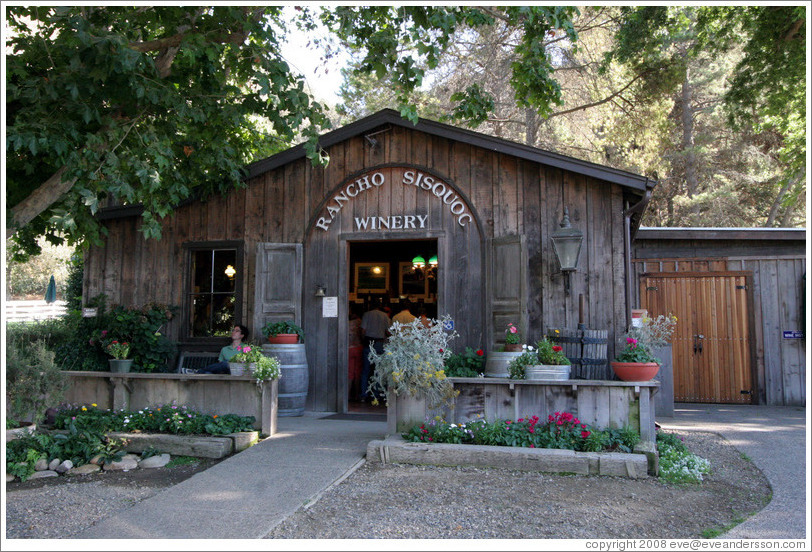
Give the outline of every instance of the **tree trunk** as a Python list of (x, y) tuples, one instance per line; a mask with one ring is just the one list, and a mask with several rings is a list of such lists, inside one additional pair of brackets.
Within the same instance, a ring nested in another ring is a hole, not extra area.
[(788, 181), (786, 181), (780, 190), (777, 196), (773, 202), (770, 209), (767, 220), (765, 223), (765, 227), (769, 228), (774, 226), (776, 218), (777, 219), (781, 204), (783, 199), (790, 187), (791, 183)]
[(525, 143), (529, 146), (534, 147), (536, 142), (539, 124), (536, 112), (530, 108), (526, 108), (525, 113), (526, 120)]
[(694, 119), (692, 102), (693, 100), (693, 93), (692, 86), (689, 80), (689, 73), (686, 69), (686, 75), (683, 81), (680, 101), (682, 105), (682, 123), (683, 131), (682, 148), (684, 153), (685, 167), (685, 179), (688, 197), (692, 198), (697, 191), (698, 185), (697, 178), (696, 157), (694, 149)]
[(7, 240), (19, 228), (23, 227), (56, 202), (73, 187), (76, 179), (65, 180), (61, 179), (67, 167), (62, 167), (21, 202), (11, 209), (11, 216), (7, 222), (6, 235)]

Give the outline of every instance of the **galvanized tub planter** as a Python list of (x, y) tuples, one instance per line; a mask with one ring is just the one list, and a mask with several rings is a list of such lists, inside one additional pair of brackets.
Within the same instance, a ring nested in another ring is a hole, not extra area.
[(542, 380), (561, 381), (570, 379), (571, 365), (529, 365), (525, 367), (525, 379), (530, 380)]
[(269, 357), (276, 357), (280, 363), (280, 371), (278, 405), (278, 416), (285, 417), (303, 416), (308, 391), (309, 375), (305, 346), (304, 342), (295, 344), (264, 344), (262, 348), (265, 355)]
[(501, 378), (508, 378), (510, 375), (508, 367), (510, 362), (522, 354), (522, 351), (516, 352), (499, 351), (487, 353), (484, 376), (486, 377)]

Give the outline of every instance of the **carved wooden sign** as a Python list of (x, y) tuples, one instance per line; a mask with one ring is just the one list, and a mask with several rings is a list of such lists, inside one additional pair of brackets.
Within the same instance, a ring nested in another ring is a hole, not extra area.
[[(443, 203), (459, 225), (465, 227), (474, 220), (468, 207), (461, 196), (455, 191), (451, 185), (432, 175), (411, 168), (403, 170), (399, 185), (412, 186), (424, 191)], [(380, 190), (386, 190), (387, 178), (383, 171), (376, 171), (353, 180), (341, 188), (338, 193), (328, 200), (315, 226), (326, 232), (345, 206), (360, 196)], [(428, 215), (414, 214), (397, 214), (385, 216), (376, 215), (364, 217), (353, 217), (355, 231), (415, 230), (427, 228)], [(394, 170), (391, 174), (399, 174)]]

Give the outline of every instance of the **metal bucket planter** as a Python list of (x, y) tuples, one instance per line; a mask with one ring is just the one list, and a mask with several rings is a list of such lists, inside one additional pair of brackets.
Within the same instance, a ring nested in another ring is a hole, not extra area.
[(571, 365), (530, 365), (525, 367), (525, 379), (530, 380), (551, 380), (556, 381), (569, 380), (570, 378)]
[(276, 357), (280, 363), (280, 372), (278, 402), (278, 416), (285, 417), (302, 416), (304, 412), (309, 380), (309, 374), (305, 348), (305, 343), (295, 344), (266, 344), (262, 346), (263, 354), (269, 357)]
[(128, 373), (131, 371), (131, 367), (133, 363), (133, 359), (108, 359), (109, 366), (111, 372), (122, 373)]
[(522, 350), (517, 352), (491, 352), (487, 354), (484, 377), (509, 378), (510, 374), (508, 368), (509, 363), (522, 354)]
[(250, 375), (253, 371), (256, 366), (256, 363), (234, 362), (228, 362), (230, 374), (235, 376)]

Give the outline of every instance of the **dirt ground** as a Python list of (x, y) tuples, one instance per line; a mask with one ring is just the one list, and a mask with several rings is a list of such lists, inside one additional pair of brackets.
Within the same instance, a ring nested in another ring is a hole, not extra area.
[[(315, 503), (299, 510), (275, 528), (266, 538), (352, 539), (383, 538), (401, 539), (432, 538), (480, 539), (493, 538), (551, 539), (632, 538), (704, 538), (716, 536), (764, 507), (772, 494), (765, 476), (743, 455), (717, 434), (683, 431), (689, 449), (712, 462), (712, 472), (701, 485), (669, 486), (652, 477), (635, 480), (611, 477), (554, 475), (492, 469), (366, 464), (341, 483), (326, 491)], [(69, 538), (100, 520), (121, 511), (219, 462), (202, 459), (195, 465), (94, 474), (89, 476), (51, 478), (7, 484), (6, 512), (7, 538)]]

